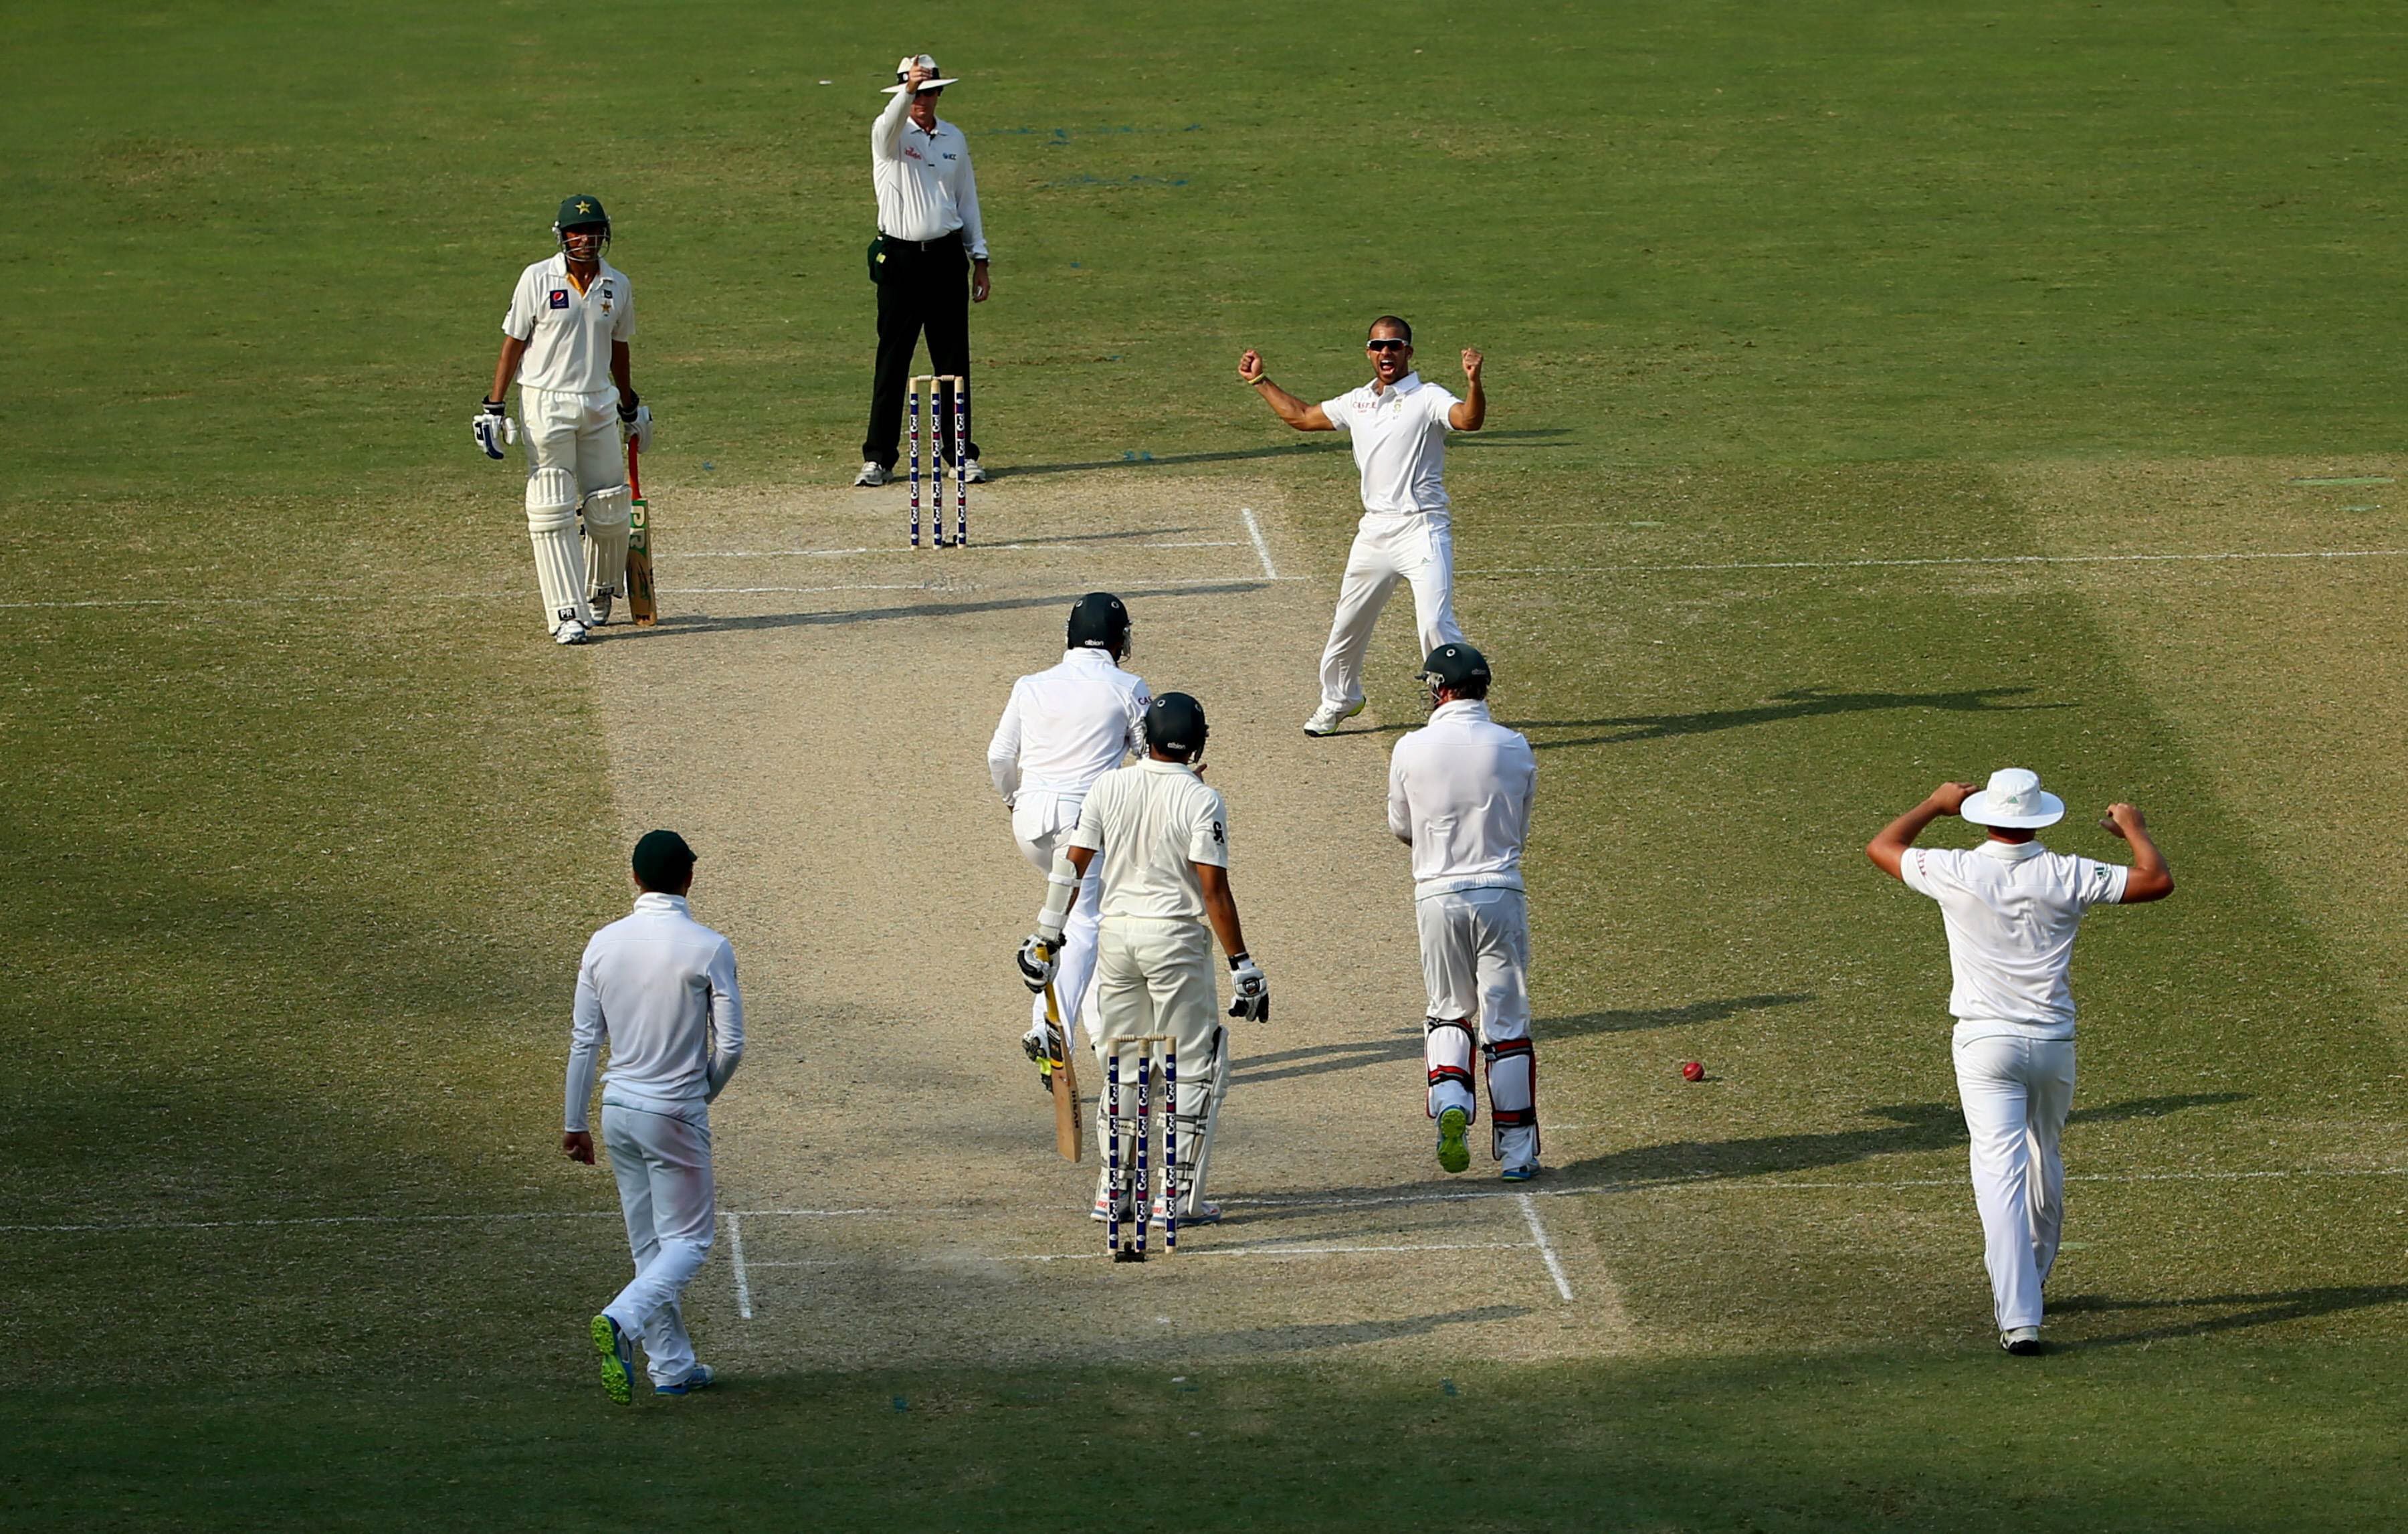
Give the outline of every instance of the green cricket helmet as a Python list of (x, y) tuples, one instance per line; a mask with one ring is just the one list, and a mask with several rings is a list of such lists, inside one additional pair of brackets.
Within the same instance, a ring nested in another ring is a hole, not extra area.
[(591, 194), (577, 194), (565, 198), (561, 204), (552, 230), (566, 251), (566, 235), (573, 229), (598, 229), (597, 257), (600, 249), (607, 248), (611, 237), (610, 220), (600, 199)]

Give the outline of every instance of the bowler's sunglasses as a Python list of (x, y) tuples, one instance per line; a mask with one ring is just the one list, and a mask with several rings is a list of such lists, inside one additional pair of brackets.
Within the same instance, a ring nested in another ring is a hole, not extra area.
[(1366, 349), (1374, 352), (1407, 349), (1411, 343), (1399, 338), (1384, 337), (1375, 337), (1366, 341)]

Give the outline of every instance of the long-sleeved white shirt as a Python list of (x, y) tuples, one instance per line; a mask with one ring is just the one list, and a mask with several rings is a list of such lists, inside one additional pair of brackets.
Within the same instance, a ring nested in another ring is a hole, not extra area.
[(973, 260), (988, 259), (967, 136), (954, 125), (939, 118), (932, 134), (910, 120), (910, 93), (896, 92), (873, 123), (870, 137), (880, 233), (907, 240), (926, 241), (961, 230)]
[(588, 1129), (587, 1112), (600, 1046), (608, 1041), (611, 1059), (604, 1080), (604, 1102), (670, 1113), (692, 1112), (717, 1097), (738, 1068), (744, 1045), (743, 1015), (732, 947), (723, 935), (692, 919), (683, 896), (649, 892), (640, 895), (629, 915), (596, 931), (584, 951), (577, 983), (566, 1094), (565, 1128), (573, 1132)]
[(992, 781), (1008, 805), (1024, 790), (1080, 795), (1131, 753), (1143, 753), (1143, 719), (1152, 697), (1146, 683), (1135, 674), (1120, 667), (1106, 650), (1068, 649), (1058, 666), (1017, 679), (990, 744), (988, 761)]
[(1416, 898), (1476, 888), (1523, 889), (1520, 860), (1526, 839), (1535, 786), (1535, 756), (1525, 736), (1494, 722), (1484, 701), (1455, 700), (1435, 710), (1426, 727), (1406, 734), (1392, 751), (1387, 817), (1392, 833), (1412, 845)]

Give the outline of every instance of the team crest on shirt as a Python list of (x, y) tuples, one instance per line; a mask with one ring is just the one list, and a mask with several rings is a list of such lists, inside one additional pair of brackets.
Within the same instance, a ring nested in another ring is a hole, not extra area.
[(559, 288), (549, 291), (549, 308), (555, 309), (566, 309), (569, 306), (569, 296), (566, 289)]
[(608, 316), (611, 310), (613, 294), (610, 284), (605, 281), (601, 289), (599, 308), (602, 314)]

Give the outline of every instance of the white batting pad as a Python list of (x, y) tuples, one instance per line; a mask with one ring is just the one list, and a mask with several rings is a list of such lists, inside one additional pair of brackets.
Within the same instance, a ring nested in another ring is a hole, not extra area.
[(616, 592), (624, 574), (632, 506), (632, 493), (624, 484), (594, 493), (584, 501), (587, 589), (593, 594)]
[(538, 469), (529, 475), (527, 492), (527, 521), (542, 599), (544, 624), (548, 632), (555, 627), (563, 611), (570, 612), (580, 623), (591, 624), (594, 617), (586, 597), (576, 525), (577, 493), (573, 476), (561, 469)]

